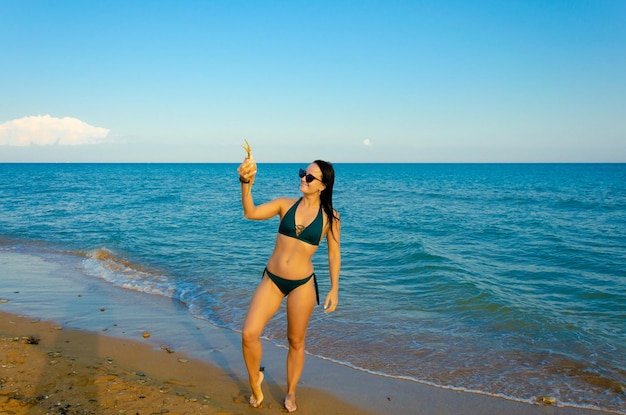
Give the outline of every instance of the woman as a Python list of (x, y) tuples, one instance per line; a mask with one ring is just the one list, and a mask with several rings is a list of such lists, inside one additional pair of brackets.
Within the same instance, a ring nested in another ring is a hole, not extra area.
[(324, 307), (326, 313), (334, 312), (338, 303), (338, 284), (340, 268), (340, 225), (339, 216), (332, 206), (332, 196), (334, 181), (334, 169), (330, 163), (318, 159), (299, 173), (302, 198), (281, 198), (256, 206), (250, 192), (251, 185), (256, 174), (256, 164), (247, 157), (238, 169), (241, 184), (243, 212), (246, 219), (263, 220), (279, 215), (281, 219), (273, 252), (267, 263), (260, 282), (252, 298), (242, 332), (242, 349), (252, 391), (249, 402), (252, 407), (259, 407), (264, 399), (262, 388), (263, 374), (260, 370), (262, 351), (261, 336), (266, 325), (279, 308), (286, 296), (287, 328), (289, 347), (286, 366), (287, 372), (287, 391), (284, 404), (289, 413), (296, 410), (296, 387), (304, 367), (305, 355), (305, 336), (310, 317), (319, 298), (312, 260), (320, 242), (326, 237), (328, 249), (328, 259), (331, 288), (325, 300)]

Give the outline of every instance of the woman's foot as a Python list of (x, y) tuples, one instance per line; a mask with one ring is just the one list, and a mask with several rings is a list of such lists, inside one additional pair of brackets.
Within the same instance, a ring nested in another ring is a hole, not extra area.
[(297, 410), (295, 395), (296, 394), (290, 394), (285, 397), (284, 404), (285, 408), (289, 413), (293, 412)]
[(259, 372), (259, 377), (256, 385), (251, 385), (252, 391), (252, 395), (250, 396), (249, 403), (252, 407), (257, 408), (262, 404), (264, 398), (261, 387), (264, 378), (264, 374), (261, 372)]

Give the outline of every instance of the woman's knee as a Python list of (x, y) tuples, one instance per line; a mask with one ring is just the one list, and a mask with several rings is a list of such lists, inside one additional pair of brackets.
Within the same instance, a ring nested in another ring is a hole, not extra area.
[(304, 349), (305, 345), (305, 337), (304, 335), (296, 334), (288, 334), (288, 336), (289, 348), (297, 350)]

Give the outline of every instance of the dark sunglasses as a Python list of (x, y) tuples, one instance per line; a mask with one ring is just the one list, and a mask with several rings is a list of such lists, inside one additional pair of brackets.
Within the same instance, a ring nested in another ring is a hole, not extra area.
[(300, 168), (299, 171), (299, 177), (302, 178), (304, 177), (307, 183), (311, 183), (313, 180), (317, 180), (321, 182), (323, 181), (310, 174), (307, 174), (306, 171)]

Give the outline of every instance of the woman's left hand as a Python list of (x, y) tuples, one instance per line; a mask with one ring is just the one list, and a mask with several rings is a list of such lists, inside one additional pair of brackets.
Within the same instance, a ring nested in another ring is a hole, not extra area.
[(338, 304), (338, 290), (331, 290), (326, 297), (325, 304), (324, 302), (324, 307), (325, 313), (330, 313), (335, 311)]

